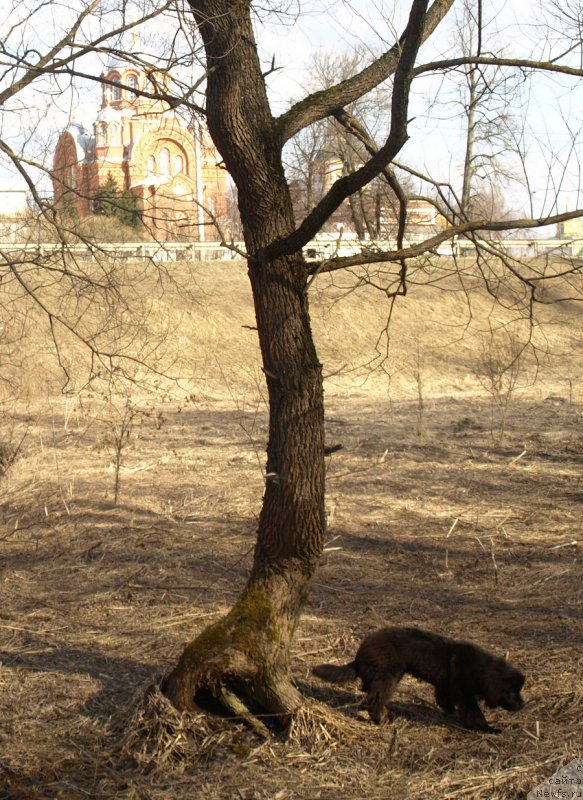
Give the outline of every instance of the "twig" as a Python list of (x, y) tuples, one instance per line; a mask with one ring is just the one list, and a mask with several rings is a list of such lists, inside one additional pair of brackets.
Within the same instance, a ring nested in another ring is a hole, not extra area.
[[(12, 531), (0, 537), (0, 541), (4, 541), (6, 540), (16, 533), (19, 529), (19, 518), (17, 518), (16, 522)], [(29, 526), (27, 527), (31, 527), (33, 526)]]
[(513, 465), (524, 456), (527, 454), (527, 449), (524, 449), (519, 455), (510, 460), (508, 466), (512, 466)]
[(308, 656), (315, 655), (331, 651), (336, 649), (336, 647), (332, 646), (325, 647), (316, 649), (309, 651), (303, 652), (298, 656), (302, 659)]
[[(450, 528), (446, 536), (446, 541), (454, 530), (459, 522), (459, 518), (455, 518), (455, 519)], [(445, 557), (445, 569), (449, 571), (449, 550), (446, 546)]]
[(560, 572), (550, 575), (548, 575), (534, 582), (531, 586), (536, 586), (549, 580), (560, 577), (572, 571), (569, 569), (565, 569)]
[(494, 540), (492, 536), (490, 540), (491, 544), (490, 554), (494, 569), (494, 576), (495, 584), (498, 585), (498, 569), (494, 551)]
[(553, 550), (556, 549), (573, 546), (578, 546), (579, 543), (577, 539), (572, 541), (563, 543), (552, 546), (549, 549)]

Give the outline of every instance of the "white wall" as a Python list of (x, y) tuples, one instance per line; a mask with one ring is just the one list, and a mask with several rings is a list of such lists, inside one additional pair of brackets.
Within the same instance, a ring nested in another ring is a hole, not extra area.
[(25, 214), (28, 208), (27, 199), (27, 191), (23, 189), (11, 189), (0, 187), (0, 216), (7, 216), (11, 217), (18, 216)]

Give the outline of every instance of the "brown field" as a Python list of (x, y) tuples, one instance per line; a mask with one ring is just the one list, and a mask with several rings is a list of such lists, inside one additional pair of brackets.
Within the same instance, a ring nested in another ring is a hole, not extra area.
[[(158, 369), (181, 380), (158, 377), (110, 390), (98, 379), (85, 388), (79, 376), (61, 393), (62, 378), (40, 322), (26, 327), (0, 410), (0, 503), (0, 800), (224, 798), (230, 800), (465, 798), (504, 800), (523, 797), (558, 767), (583, 754), (581, 531), (583, 527), (583, 316), (576, 302), (548, 307), (516, 369), (504, 427), (487, 385), (497, 359), (529, 333), (514, 311), (499, 311), (480, 290), (442, 292), (419, 285), (394, 308), (389, 345), (382, 336), (389, 306), (379, 293), (320, 281), (314, 290), (313, 317), (326, 374), (327, 440), (344, 448), (328, 459), (329, 541), (293, 646), (293, 673), (307, 700), (287, 740), (260, 741), (240, 723), (204, 714), (178, 715), (155, 690), (155, 680), (175, 663), (184, 643), (228, 608), (243, 585), (250, 562), (263, 483), (266, 415), (250, 298), (242, 265), (176, 265), (176, 276), (192, 293), (169, 284), (153, 299), (143, 333), (165, 326)], [(369, 722), (358, 687), (332, 687), (310, 676), (315, 663), (351, 660), (362, 635), (386, 624), (416, 625), (471, 640), (507, 657), (527, 674), (523, 712), (486, 711), (488, 720), (503, 730), (498, 736), (470, 733), (455, 727), (435, 708), (431, 687), (406, 678), (394, 698), (392, 722), (378, 729)], [(67, 360), (83, 375), (80, 349), (66, 341)], [(113, 503), (117, 441), (119, 498)], [(9, 453), (21, 442), (13, 464)]]

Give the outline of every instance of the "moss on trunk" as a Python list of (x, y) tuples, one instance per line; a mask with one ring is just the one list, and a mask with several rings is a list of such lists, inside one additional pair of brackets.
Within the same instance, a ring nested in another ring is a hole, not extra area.
[(246, 588), (237, 602), (226, 616), (205, 629), (185, 648), (177, 665), (163, 682), (162, 689), (178, 709), (187, 710), (196, 707), (198, 701), (207, 707), (209, 696), (229, 711), (235, 712), (235, 703), (226, 699), (235, 697), (253, 712), (280, 715), (282, 724), (286, 725), (290, 715), (300, 703), (300, 695), (290, 682), (288, 656), (289, 645), (295, 624), (272, 600), (268, 583), (251, 582)]

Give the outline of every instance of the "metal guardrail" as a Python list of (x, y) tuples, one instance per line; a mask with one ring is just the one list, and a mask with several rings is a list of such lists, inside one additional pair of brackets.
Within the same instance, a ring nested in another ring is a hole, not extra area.
[[(240, 255), (233, 250), (217, 242), (199, 242), (193, 243), (171, 242), (164, 243), (148, 242), (132, 242), (128, 243), (71, 244), (53, 243), (0, 243), (0, 253), (13, 258), (20, 256), (30, 258), (41, 258), (52, 254), (56, 255), (65, 254), (81, 260), (97, 258), (104, 255), (127, 260), (150, 260), (159, 261), (222, 260), (241, 259)], [(242, 248), (242, 243), (235, 243), (237, 247)]]
[[(200, 261), (241, 260), (240, 252), (245, 250), (242, 242), (233, 242), (236, 250), (218, 242), (196, 242), (192, 243), (174, 242), (157, 243), (153, 242), (107, 243), (95, 244), (25, 243), (0, 243), (0, 266), (2, 257), (13, 261), (19, 258), (32, 260), (51, 255), (65, 254), (80, 260), (91, 260), (103, 255), (126, 260), (170, 262), (175, 261)], [(555, 251), (557, 255), (574, 256), (583, 254), (583, 239), (508, 239), (490, 243), (498, 249), (515, 256), (534, 256)], [(308, 258), (319, 259), (337, 256), (347, 256), (360, 254), (364, 250), (378, 249), (378, 251), (396, 249), (396, 241), (388, 240), (362, 243), (356, 240), (346, 239), (339, 242), (336, 237), (317, 237), (303, 249)], [(441, 243), (436, 252), (444, 256), (471, 256), (475, 251), (475, 245), (466, 239), (455, 238)], [(412, 241), (404, 245), (419, 243)]]

